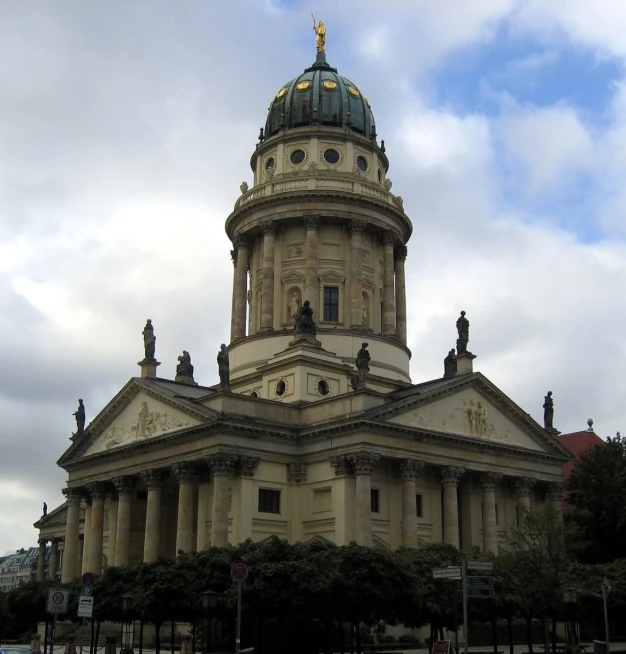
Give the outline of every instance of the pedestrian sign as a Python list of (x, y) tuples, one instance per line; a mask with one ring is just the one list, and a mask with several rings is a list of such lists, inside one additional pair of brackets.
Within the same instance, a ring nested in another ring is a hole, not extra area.
[(62, 614), (67, 612), (69, 591), (65, 589), (49, 589), (47, 599), (47, 612), (53, 614)]

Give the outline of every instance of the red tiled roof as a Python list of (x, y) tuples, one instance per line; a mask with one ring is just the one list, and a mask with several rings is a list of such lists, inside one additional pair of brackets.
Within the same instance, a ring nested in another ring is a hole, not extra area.
[[(563, 434), (558, 436), (559, 442), (565, 447), (578, 459), (585, 452), (595, 445), (604, 445), (605, 441), (593, 432), (585, 431)], [(565, 478), (569, 476), (575, 463), (575, 459), (565, 464), (562, 469), (562, 473)]]

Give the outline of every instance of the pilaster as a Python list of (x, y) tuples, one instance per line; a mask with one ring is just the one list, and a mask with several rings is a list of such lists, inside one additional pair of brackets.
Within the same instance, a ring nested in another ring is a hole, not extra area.
[(396, 314), (394, 280), (394, 246), (396, 239), (396, 235), (390, 231), (386, 231), (383, 236), (383, 256), (384, 260), (383, 281), (383, 335), (392, 336), (396, 336)]
[(403, 345), (407, 345), (407, 324), (406, 291), (405, 264), (407, 253), (407, 246), (401, 245), (396, 247), (394, 255), (395, 257), (395, 280), (396, 302), (396, 336)]

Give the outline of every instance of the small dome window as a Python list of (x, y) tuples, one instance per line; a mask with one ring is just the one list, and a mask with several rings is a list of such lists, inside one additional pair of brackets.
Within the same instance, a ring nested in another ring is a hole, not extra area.
[(290, 160), (293, 165), (298, 165), (304, 162), (306, 155), (303, 149), (297, 149), (292, 151), (290, 156)]
[(364, 172), (368, 170), (368, 164), (367, 160), (364, 156), (360, 155), (359, 155), (356, 160), (357, 165), (360, 170)]
[(330, 164), (335, 164), (339, 163), (340, 159), (340, 155), (338, 151), (334, 149), (330, 148), (325, 150), (323, 156), (325, 161)]
[(265, 169), (273, 168), (275, 165), (275, 161), (273, 157), (269, 157), (266, 161), (265, 165)]
[(286, 390), (286, 385), (284, 381), (283, 380), (279, 380), (276, 385), (275, 390), (276, 395), (279, 396), (285, 395), (284, 394)]
[(321, 379), (318, 383), (318, 390), (319, 394), (325, 396), (329, 394), (330, 390), (328, 382), (325, 380)]

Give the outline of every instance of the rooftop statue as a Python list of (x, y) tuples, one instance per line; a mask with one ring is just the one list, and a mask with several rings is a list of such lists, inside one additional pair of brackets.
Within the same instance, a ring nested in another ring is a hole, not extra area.
[(369, 343), (364, 342), (356, 356), (355, 363), (358, 373), (358, 388), (365, 388), (367, 379), (370, 369), (369, 364), (371, 357), (367, 349)]
[(554, 406), (554, 402), (552, 398), (552, 392), (548, 390), (548, 392), (544, 399), (544, 427), (547, 429), (553, 429)]
[(455, 351), (453, 347), (447, 355), (444, 360), (444, 378), (450, 378), (455, 376), (457, 372), (457, 365)]
[(299, 309), (294, 322), (294, 329), (296, 334), (309, 334), (315, 337), (316, 335), (316, 326), (313, 320), (313, 311), (310, 305), (310, 300), (305, 300), (302, 307)]
[(152, 324), (151, 319), (148, 319), (142, 333), (144, 338), (145, 358), (153, 360), (155, 356), (155, 344), (156, 338), (154, 335), (154, 329)]
[(220, 349), (217, 355), (218, 370), (220, 379), (220, 387), (225, 389), (229, 388), (229, 375), (230, 371), (229, 362), (229, 355), (225, 344), (221, 344)]
[(84, 431), (86, 416), (85, 407), (82, 399), (77, 400), (79, 403), (77, 411), (73, 413), (76, 420), (77, 426), (77, 430), (74, 436), (81, 435)]
[(190, 354), (186, 351), (183, 351), (182, 355), (178, 357), (179, 364), (177, 365), (176, 372), (176, 376), (193, 377), (194, 368), (191, 362)]
[(470, 324), (468, 319), (465, 316), (466, 312), (462, 310), (460, 316), (457, 320), (456, 325), (458, 333), (457, 346), (457, 355), (468, 353), (467, 347), (469, 340), (469, 328)]
[(326, 32), (326, 28), (324, 22), (320, 21), (316, 24), (315, 18), (312, 13), (313, 19), (313, 29), (316, 35), (316, 48), (318, 52), (325, 52)]

